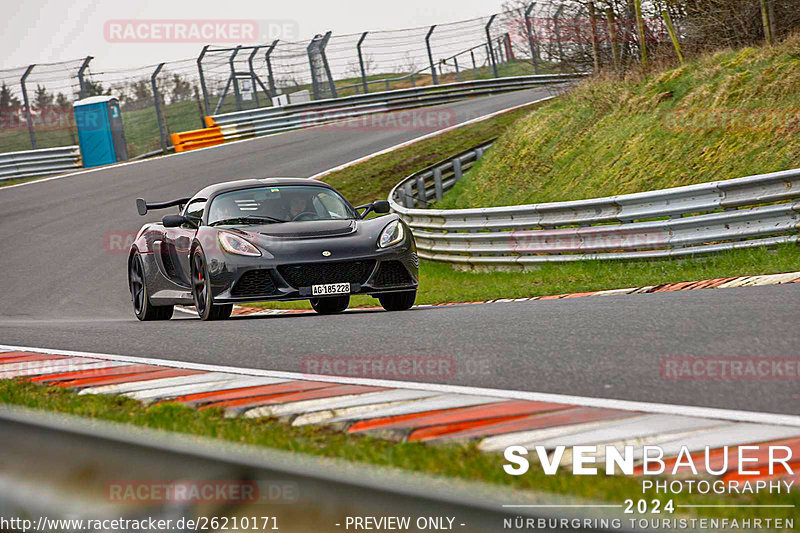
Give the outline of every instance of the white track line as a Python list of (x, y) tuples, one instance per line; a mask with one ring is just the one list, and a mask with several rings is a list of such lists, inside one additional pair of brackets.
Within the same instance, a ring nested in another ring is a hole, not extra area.
[(303, 380), (415, 390), (431, 391), (447, 394), (482, 395), (496, 398), (558, 403), (580, 406), (677, 415), (744, 422), (800, 427), (800, 416), (669, 404), (545, 393), (429, 383), (322, 375), (316, 375), (293, 372), (242, 368), (160, 359), (55, 349), (4, 345), (0, 345), (0, 350), (28, 351), (41, 353), (93, 358), (185, 369), (297, 380)]

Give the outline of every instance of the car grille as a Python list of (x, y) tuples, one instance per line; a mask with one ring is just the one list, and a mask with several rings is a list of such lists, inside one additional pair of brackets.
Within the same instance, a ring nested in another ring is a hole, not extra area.
[(273, 294), (276, 288), (269, 271), (264, 268), (259, 270), (251, 270), (244, 273), (236, 283), (231, 292), (232, 297), (244, 297), (265, 296)]
[(278, 267), (279, 273), (292, 287), (298, 288), (321, 284), (342, 283), (364, 284), (375, 267), (375, 260), (360, 260), (358, 261), (350, 261), (285, 265)]
[(396, 260), (381, 262), (378, 272), (375, 278), (375, 285), (378, 287), (388, 287), (412, 284), (413, 280), (409, 272), (401, 262)]

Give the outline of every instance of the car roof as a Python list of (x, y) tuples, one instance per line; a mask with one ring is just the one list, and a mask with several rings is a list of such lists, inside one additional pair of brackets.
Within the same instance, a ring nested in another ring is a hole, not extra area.
[(197, 198), (209, 198), (221, 193), (240, 189), (265, 186), (278, 186), (295, 185), (314, 186), (331, 189), (334, 188), (320, 181), (303, 178), (273, 177), (275, 178), (251, 179), (238, 180), (219, 183), (208, 186), (198, 192), (194, 197)]

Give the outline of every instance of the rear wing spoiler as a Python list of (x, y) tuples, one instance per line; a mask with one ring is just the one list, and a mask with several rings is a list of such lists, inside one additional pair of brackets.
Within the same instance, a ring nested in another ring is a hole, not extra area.
[(181, 207), (187, 203), (192, 198), (183, 198), (167, 202), (155, 203), (147, 203), (143, 198), (138, 198), (136, 201), (137, 210), (140, 216), (145, 216), (148, 212), (148, 210), (157, 210), (177, 206)]

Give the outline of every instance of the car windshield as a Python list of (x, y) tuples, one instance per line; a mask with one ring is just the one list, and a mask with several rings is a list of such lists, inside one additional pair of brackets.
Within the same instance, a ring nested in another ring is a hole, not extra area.
[(349, 219), (357, 218), (357, 214), (338, 193), (330, 189), (314, 186), (286, 186), (263, 187), (238, 190), (218, 195), (213, 199), (209, 209), (208, 225), (245, 224), (264, 224), (290, 222)]

